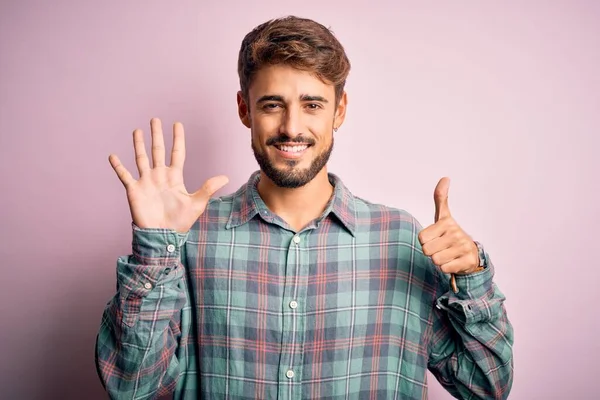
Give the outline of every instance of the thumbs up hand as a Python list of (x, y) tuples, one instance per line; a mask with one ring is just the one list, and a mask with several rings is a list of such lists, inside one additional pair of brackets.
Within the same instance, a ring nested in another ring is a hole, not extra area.
[[(435, 214), (434, 224), (427, 227), (419, 233), (418, 238), (422, 246), (423, 252), (426, 256), (430, 256), (434, 264), (438, 266), (444, 273), (455, 274), (468, 274), (478, 270), (480, 260), (477, 246), (470, 236), (462, 229), (452, 217), (448, 204), (448, 193), (451, 179), (444, 177), (438, 183), (434, 192)], [(453, 275), (452, 276), (452, 285), (455, 292), (458, 292)]]

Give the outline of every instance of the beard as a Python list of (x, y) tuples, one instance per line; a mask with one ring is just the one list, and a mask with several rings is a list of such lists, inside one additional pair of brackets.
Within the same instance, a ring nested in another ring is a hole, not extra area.
[[(333, 149), (334, 142), (333, 137), (329, 147), (325, 149), (312, 160), (311, 165), (307, 168), (301, 169), (295, 168), (299, 162), (298, 160), (285, 160), (287, 167), (281, 168), (277, 168), (269, 158), (267, 154), (262, 152), (255, 144), (253, 140), (251, 142), (253, 153), (261, 169), (269, 179), (271, 179), (278, 187), (287, 188), (296, 188), (304, 186), (312, 180), (325, 166), (329, 160)], [(276, 137), (268, 140), (266, 145), (281, 144), (305, 144), (314, 145), (314, 140), (310, 140), (298, 137), (292, 139), (287, 137)]]

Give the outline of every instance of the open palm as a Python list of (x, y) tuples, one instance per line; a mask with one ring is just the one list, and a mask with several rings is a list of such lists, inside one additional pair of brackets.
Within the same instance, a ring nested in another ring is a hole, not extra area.
[(190, 194), (186, 189), (183, 178), (183, 169), (185, 158), (185, 143), (183, 126), (180, 122), (173, 125), (173, 146), (171, 154), (171, 166), (166, 166), (165, 161), (165, 149), (161, 121), (157, 118), (153, 118), (150, 123), (151, 127), (153, 167), (150, 162), (145, 150), (143, 132), (137, 128), (133, 133), (133, 137), (136, 163), (140, 176), (138, 180), (134, 179), (131, 174), (122, 164), (117, 156), (112, 153), (109, 157), (109, 162), (125, 187), (132, 217), (134, 224), (141, 228), (159, 228), (172, 229), (182, 233), (187, 232), (198, 218), (204, 211), (211, 196), (228, 182), (227, 177), (221, 175), (208, 179), (199, 190)]

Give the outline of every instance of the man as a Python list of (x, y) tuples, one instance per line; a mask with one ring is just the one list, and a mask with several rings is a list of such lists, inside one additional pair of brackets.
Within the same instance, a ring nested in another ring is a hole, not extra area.
[(147, 399), (173, 392), (176, 399), (363, 399), (426, 399), (428, 368), (445, 388), (457, 398), (505, 399), (511, 390), (513, 371), (512, 351), (513, 333), (503, 305), (504, 297), (492, 281), (494, 269), (486, 252), (463, 231), (450, 214), (447, 200), (449, 180), (443, 177), (434, 191), (436, 222), (424, 230), (408, 212), (370, 203), (354, 196), (336, 175), (326, 172), (334, 135), (345, 119), (347, 97), (344, 87), (350, 64), (340, 43), (327, 28), (311, 20), (290, 17), (265, 22), (243, 39), (238, 62), (241, 89), (237, 96), (239, 117), (250, 130), (252, 147), (260, 168), (235, 194), (214, 199), (209, 197), (228, 182), (225, 176), (210, 178), (199, 191), (189, 194), (182, 179), (185, 153), (183, 125), (173, 125), (173, 146), (170, 165), (166, 165), (161, 121), (151, 119), (152, 167), (145, 151), (142, 131), (134, 130), (134, 147), (140, 178), (136, 181), (113, 154), (108, 158), (127, 191), (133, 222), (133, 254), (117, 259), (117, 293), (106, 307), (97, 341), (96, 360), (101, 381), (113, 399)]

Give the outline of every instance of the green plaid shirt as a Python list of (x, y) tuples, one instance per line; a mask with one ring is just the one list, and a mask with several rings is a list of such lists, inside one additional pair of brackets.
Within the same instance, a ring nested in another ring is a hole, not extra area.
[(336, 175), (329, 174), (335, 192), (324, 214), (298, 233), (267, 208), (255, 188), (260, 176), (257, 171), (235, 194), (211, 200), (203, 215), (185, 236), (166, 229), (140, 229), (133, 225), (133, 253), (117, 260), (117, 292), (106, 307), (97, 340), (96, 363), (102, 383), (113, 399), (147, 399), (173, 392), (176, 399), (426, 399), (428, 368), (452, 395), (466, 399), (505, 399), (510, 391), (513, 374), (512, 350), (513, 332), (503, 305), (504, 297), (492, 281), (494, 269), (487, 255), (487, 268), (481, 272), (456, 277), (459, 293), (449, 290), (449, 280), (422, 252), (417, 236), (421, 226), (408, 212), (370, 203), (352, 195)]

